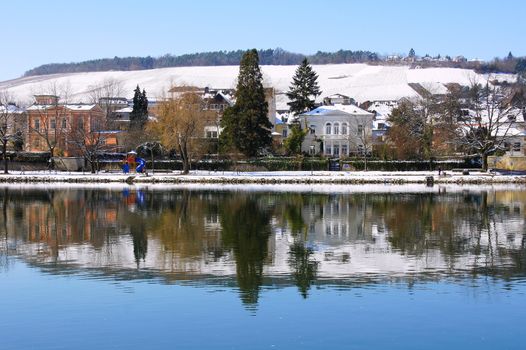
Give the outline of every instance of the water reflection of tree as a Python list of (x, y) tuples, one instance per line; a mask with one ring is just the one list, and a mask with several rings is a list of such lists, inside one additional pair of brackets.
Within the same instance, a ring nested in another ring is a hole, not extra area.
[(221, 244), (218, 238), (219, 229), (215, 226), (218, 220), (218, 203), (221, 197), (217, 195), (213, 196), (206, 193), (186, 190), (175, 192), (170, 198), (170, 207), (165, 207), (154, 221), (150, 229), (151, 237), (158, 238), (162, 245), (162, 257), (170, 264), (172, 269), (178, 269), (177, 259), (208, 259), (210, 255), (214, 260), (222, 256)]
[(141, 221), (135, 224), (130, 226), (130, 233), (132, 237), (134, 255), (137, 266), (139, 267), (140, 261), (146, 259), (146, 257), (148, 246), (148, 241), (144, 223)]
[(318, 262), (312, 258), (313, 250), (309, 247), (307, 247), (305, 243), (301, 241), (297, 241), (291, 245), (289, 252), (289, 257), (288, 262), (292, 272), (292, 276), (303, 298), (307, 298), (309, 289), (315, 281), (317, 276)]
[(4, 240), (4, 245), (0, 249), (0, 268), (1, 268), (7, 271), (9, 268), (9, 234), (7, 208), (9, 201), (9, 191), (7, 187), (5, 187), (2, 194), (2, 223), (3, 221), (2, 227), (4, 235), (0, 240)]
[[(290, 232), (294, 241), (286, 258), (293, 279), (302, 295), (306, 296), (316, 277), (319, 266), (308, 243), (317, 240), (326, 243), (327, 251), (347, 243), (365, 244), (374, 248), (373, 226), (381, 227), (389, 244), (384, 254), (402, 254), (419, 256), (440, 253), (454, 274), (461, 270), (465, 273), (492, 275), (506, 277), (526, 273), (526, 255), (524, 244), (524, 217), (525, 191), (467, 191), (458, 193), (321, 195), (317, 194), (221, 192), (179, 190), (175, 191), (145, 191), (140, 199), (136, 189), (130, 188), (126, 199), (122, 192), (103, 189), (68, 189), (53, 191), (48, 189), (11, 191), (0, 202), (8, 201), (3, 216), (9, 217), (0, 226), (0, 231), (7, 221), (10, 238), (31, 243), (24, 253), (30, 260), (57, 261), (63, 250), (76, 245), (91, 245), (95, 255), (104, 256), (103, 262), (114, 261), (111, 250), (123, 235), (131, 240), (136, 261), (144, 260), (152, 250), (152, 241), (161, 245), (154, 264), (162, 271), (201, 273), (200, 267), (225, 257), (225, 251), (233, 252), (237, 270), (237, 277), (243, 301), (249, 305), (257, 302), (263, 279), (263, 265), (270, 262), (272, 253), (269, 238), (272, 232), (271, 225), (279, 232)], [(328, 235), (322, 224), (340, 224), (340, 235)], [(521, 223), (511, 232), (506, 224), (510, 220)], [(470, 266), (460, 266), (459, 261), (468, 261)], [(429, 259), (430, 268), (436, 267), (435, 262)], [(341, 227), (346, 227), (349, 234), (343, 234)], [(508, 239), (516, 243), (507, 245)]]
[(225, 248), (232, 248), (236, 261), (236, 265), (237, 279), (242, 301), (247, 305), (253, 305), (257, 304), (260, 290), (263, 280), (263, 270), (264, 262), (267, 256), (268, 248), (268, 240), (271, 234), (271, 227), (270, 225), (271, 213), (268, 209), (259, 204), (254, 195), (240, 194), (234, 195), (229, 195), (224, 201), (220, 209), (220, 219), (222, 230), (222, 238)]
[[(372, 205), (376, 207), (375, 211), (383, 216), (389, 235), (389, 240), (393, 248), (397, 249), (408, 255), (420, 255), (427, 254), (433, 250), (439, 250), (446, 259), (450, 269), (462, 269), (468, 267), (458, 266), (457, 261), (462, 257), (473, 254), (474, 258), (469, 268), (474, 275), (481, 273), (492, 275), (497, 274), (503, 276), (510, 273), (525, 272), (522, 258), (524, 257), (523, 249), (516, 250), (504, 247), (501, 243), (502, 226), (498, 228), (498, 224), (505, 224), (510, 218), (506, 205), (499, 205), (490, 199), (487, 192), (472, 193), (468, 192), (443, 196), (436, 194), (397, 196), (390, 198), (387, 194), (384, 199), (375, 201)], [(515, 262), (514, 267), (504, 263), (507, 258)]]

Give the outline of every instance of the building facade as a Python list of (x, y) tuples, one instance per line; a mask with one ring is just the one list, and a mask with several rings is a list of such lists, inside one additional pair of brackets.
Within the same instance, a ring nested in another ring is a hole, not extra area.
[[(94, 133), (100, 135), (98, 142), (102, 142), (110, 148), (117, 145), (117, 140), (115, 134), (106, 130), (106, 119), (105, 114), (101, 107), (96, 104), (63, 104), (59, 102), (59, 97), (50, 95), (39, 95), (35, 96), (36, 103), (26, 109), (27, 119), (25, 150), (29, 152), (49, 152), (52, 146), (54, 150), (54, 156), (79, 156), (78, 142), (92, 142)], [(78, 140), (84, 138), (87, 140)]]
[(302, 151), (311, 155), (319, 154), (331, 157), (343, 157), (353, 155), (357, 155), (371, 152), (373, 143), (372, 134), (374, 114), (366, 111), (354, 105), (335, 105), (333, 106), (322, 106), (299, 116), (299, 121), (302, 127), (307, 129), (308, 131), (302, 146)]

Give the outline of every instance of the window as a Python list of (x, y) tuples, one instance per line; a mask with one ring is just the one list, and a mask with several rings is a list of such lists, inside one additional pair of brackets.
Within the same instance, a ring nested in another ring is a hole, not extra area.
[(78, 120), (78, 129), (80, 130), (84, 130), (84, 121), (82, 117), (81, 116)]
[(357, 129), (358, 134), (361, 135), (363, 133), (364, 129), (362, 124), (358, 124)]
[(35, 119), (33, 124), (33, 128), (38, 131), (40, 131), (40, 121), (39, 119)]
[(339, 130), (339, 123), (335, 123), (334, 126), (334, 134), (337, 135), (338, 135), (340, 131)]
[(93, 131), (100, 131), (102, 129), (101, 124), (101, 120), (97, 118), (93, 118), (95, 119), (91, 119), (91, 124), (90, 129)]
[(50, 128), (52, 129), (56, 129), (56, 121), (55, 119), (51, 119), (50, 122)]
[(216, 138), (218, 137), (217, 132), (218, 131), (207, 131), (206, 133), (206, 137), (209, 138)]
[(284, 128), (282, 131), (282, 137), (285, 138), (287, 137), (288, 133), (288, 129)]
[(515, 142), (513, 145), (513, 151), (518, 152), (522, 151), (521, 150), (521, 143), (519, 142)]
[(68, 119), (64, 118), (62, 120), (62, 127), (64, 130), (67, 126), (67, 120)]
[(325, 154), (330, 155), (332, 155), (332, 149), (331, 145), (326, 145), (325, 150)]
[(342, 126), (342, 131), (341, 131), (343, 135), (346, 135), (348, 132), (348, 127), (347, 123), (343, 123)]
[(336, 157), (338, 157), (340, 154), (340, 146), (338, 145), (334, 145), (333, 151), (333, 155)]
[(331, 123), (327, 123), (326, 126), (326, 134), (328, 135), (332, 134), (331, 133), (332, 126)]
[(342, 155), (347, 156), (348, 154), (348, 146), (347, 144), (343, 144), (341, 147), (341, 149)]
[(309, 132), (310, 130), (310, 134), (315, 134), (316, 126), (317, 125), (310, 125)]

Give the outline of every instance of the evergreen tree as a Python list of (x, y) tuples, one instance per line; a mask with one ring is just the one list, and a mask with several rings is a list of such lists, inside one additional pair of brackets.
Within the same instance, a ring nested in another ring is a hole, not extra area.
[(265, 93), (262, 82), (263, 78), (259, 65), (259, 59), (257, 50), (253, 49), (246, 52), (241, 59), (239, 75), (235, 95), (236, 101), (234, 105), (226, 109), (223, 115), (221, 123), (223, 130), (221, 134), (221, 143), (223, 147), (234, 147), (247, 156), (256, 156), (260, 150), (270, 146), (272, 141), (271, 136), (271, 131), (272, 125), (268, 118), (268, 104), (265, 99)]
[(519, 58), (517, 61), (516, 68), (515, 66), (515, 71), (518, 75), (522, 77), (526, 77), (526, 58)]
[(141, 110), (142, 114), (147, 116), (148, 114), (148, 100), (147, 98), (145, 89), (143, 89), (141, 96)]
[(507, 60), (511, 60), (515, 58), (514, 57), (511, 51), (508, 53)]
[(297, 69), (293, 78), (292, 84), (289, 88), (287, 95), (290, 101), (288, 104), (290, 107), (290, 111), (295, 115), (310, 111), (315, 108), (315, 98), (321, 94), (321, 91), (317, 82), (318, 75), (316, 73), (312, 68), (306, 57)]
[(142, 129), (147, 121), (148, 115), (148, 102), (145, 90), (141, 91), (141, 90), (138, 84), (134, 91), (133, 104), (132, 112), (130, 114), (130, 118), (131, 128), (138, 129)]
[(414, 49), (412, 47), (409, 52), (408, 57), (412, 58), (416, 57), (416, 54)]

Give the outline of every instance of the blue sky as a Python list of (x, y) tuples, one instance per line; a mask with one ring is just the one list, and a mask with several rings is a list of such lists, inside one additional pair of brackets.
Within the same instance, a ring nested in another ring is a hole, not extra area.
[(351, 0), (270, 0), (260, 1), (238, 0), (210, 1), (130, 0), (126, 1), (96, 0), (46, 0), (2, 0), (2, 53), (0, 57), (0, 80), (15, 78), (22, 75), (26, 70), (45, 63), (79, 61), (88, 59), (119, 56), (159, 56), (167, 53), (178, 54), (205, 51), (280, 47), (290, 51), (309, 54), (319, 50), (332, 51), (340, 49), (369, 50), (384, 54), (407, 53), (412, 46), (418, 54), (464, 55), (471, 58), (491, 59), (496, 56), (504, 57), (511, 50), (515, 56), (526, 55), (526, 48), (524, 44), (526, 1), (520, 0), (480, 1), (470, 0), (413, 1), (405, 0), (392, 1), (384, 0), (355, 1)]

